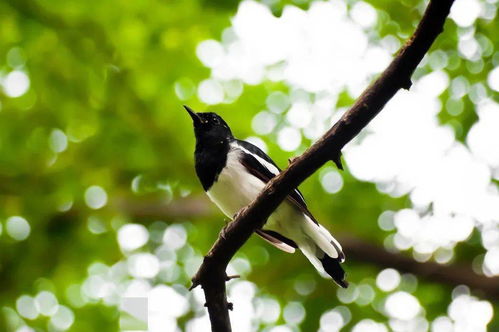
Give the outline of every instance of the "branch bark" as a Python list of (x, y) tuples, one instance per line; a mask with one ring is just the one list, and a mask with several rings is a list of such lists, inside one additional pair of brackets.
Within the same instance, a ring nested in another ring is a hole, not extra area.
[(217, 240), (208, 253), (193, 280), (193, 288), (200, 284), (204, 291), (213, 332), (224, 332), (231, 331), (230, 320), (228, 311), (230, 307), (225, 295), (226, 267), (230, 260), (251, 235), (255, 229), (262, 227), (267, 219), (291, 191), (323, 165), (330, 160), (337, 160), (342, 148), (358, 134), (380, 111), (399, 89), (403, 88), (408, 89), (411, 85), (411, 75), (438, 35), (442, 32), (445, 20), (449, 13), (453, 0), (431, 0), (421, 21), (413, 35), (401, 49), (388, 67), (374, 83), (365, 90), (355, 103), (329, 131), (300, 156), (292, 161), (288, 168), (270, 181), (254, 202), (240, 211), (237, 218), (223, 229)]

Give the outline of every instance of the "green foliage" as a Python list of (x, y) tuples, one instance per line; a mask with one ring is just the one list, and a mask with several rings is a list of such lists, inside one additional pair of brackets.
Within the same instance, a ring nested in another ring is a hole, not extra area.
[[(180, 105), (187, 104), (197, 110), (215, 111), (222, 114), (238, 137), (255, 136), (251, 126), (252, 118), (264, 108), (267, 96), (274, 91), (290, 92), (284, 83), (267, 82), (253, 86), (245, 86), (242, 95), (232, 103), (208, 107), (196, 95), (197, 85), (211, 74), (196, 57), (196, 46), (205, 39), (219, 39), (237, 9), (237, 3), (232, 1), (65, 1), (5, 0), (0, 3), (0, 80), (14, 70), (23, 70), (30, 79), (29, 91), (15, 99), (0, 91), (0, 309), (0, 331), (14, 331), (25, 323), (39, 331), (48, 330), (49, 318), (23, 319), (16, 313), (16, 301), (22, 295), (36, 296), (40, 291), (52, 291), (60, 302), (74, 311), (75, 319), (70, 331), (118, 331), (118, 307), (82, 296), (79, 288), (91, 274), (91, 267), (98, 263), (110, 266), (125, 259), (117, 239), (117, 230), (127, 222), (146, 225), (152, 239), (169, 225), (184, 224), (188, 234), (188, 245), (176, 253), (180, 268), (179, 276), (173, 283), (156, 278), (153, 283), (188, 287), (194, 266), (187, 266), (210, 248), (225, 218), (209, 205), (195, 176), (193, 166), (194, 139), (191, 124)], [(242, 276), (258, 287), (257, 295), (273, 297), (283, 306), (292, 301), (300, 302), (307, 311), (301, 331), (316, 331), (323, 312), (341, 304), (336, 286), (316, 274), (303, 257), (287, 255), (267, 246), (259, 238), (252, 238), (236, 256), (252, 263), (249, 272)], [(327, 165), (301, 186), (312, 212), (332, 231), (381, 245), (389, 233), (380, 229), (376, 220), (383, 211), (403, 209), (409, 205), (407, 196), (395, 198), (379, 192), (374, 184), (360, 182), (347, 171), (343, 172), (343, 189), (334, 195), (324, 192), (320, 177), (333, 166)], [(458, 29), (451, 20), (415, 77), (442, 67), (439, 56), (444, 58), (451, 79), (462, 78), (470, 85), (483, 84), (489, 71), (499, 65), (499, 55), (495, 50), (499, 20), (477, 20), (475, 30), (485, 50), (478, 64), (461, 58), (457, 51)], [(379, 22), (369, 37), (374, 41), (393, 34), (400, 41), (409, 36), (421, 16), (424, 1), (388, 1), (370, 0), (370, 4), (378, 10)], [(370, 285), (376, 294), (371, 304), (347, 304), (352, 316), (348, 329), (361, 319), (387, 320), (376, 308), (382, 305), (385, 294), (376, 287), (375, 279), (381, 268), (362, 261), (349, 261), (346, 267), (351, 283)], [(458, 139), (464, 142), (468, 131), (477, 118), (471, 96), (456, 100), (449, 91), (441, 95), (443, 108), (439, 115), (440, 122), (452, 126)], [(426, 282), (423, 278), (414, 292), (430, 319), (446, 314), (453, 287)], [(23, 216), (32, 228), (27, 239), (19, 242), (7, 234), (7, 223), (11, 216)], [(293, 154), (281, 150), (276, 141), (276, 133), (261, 138), (267, 144), (269, 152), (282, 168)], [(468, 264), (483, 251), (480, 242), (472, 240), (456, 252), (456, 260)], [(85, 195), (90, 186), (103, 188), (107, 196), (105, 207), (92, 209)], [(173, 206), (191, 198), (201, 202), (203, 213), (175, 212)], [(293, 4), (305, 9), (309, 7), (308, 1), (269, 1), (274, 14), (280, 15), (285, 5)], [(345, 91), (338, 100), (337, 107), (348, 107), (354, 99)], [(178, 321), (182, 327), (200, 312), (190, 311)], [(138, 251), (153, 251), (160, 245), (154, 240)], [(296, 154), (312, 143), (305, 139)], [(487, 88), (487, 93), (497, 100), (498, 93)], [(295, 290), (308, 287), (309, 291), (301, 294)], [(276, 324), (285, 322), (281, 315)]]

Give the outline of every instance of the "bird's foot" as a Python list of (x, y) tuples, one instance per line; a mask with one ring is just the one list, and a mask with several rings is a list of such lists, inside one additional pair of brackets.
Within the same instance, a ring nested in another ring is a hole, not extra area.
[(233, 219), (234, 220), (238, 219), (241, 214), (243, 214), (243, 213), (246, 209), (246, 207), (241, 208), (238, 212), (237, 212), (234, 214)]
[(226, 240), (226, 236), (228, 228), (230, 224), (228, 223), (227, 222), (220, 232), (220, 237), (225, 240)]

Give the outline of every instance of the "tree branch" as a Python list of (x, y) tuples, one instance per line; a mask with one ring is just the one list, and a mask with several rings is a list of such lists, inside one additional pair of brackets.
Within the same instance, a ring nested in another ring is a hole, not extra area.
[(432, 282), (442, 283), (450, 286), (467, 285), (473, 292), (477, 292), (483, 297), (496, 302), (499, 298), (499, 277), (488, 277), (476, 274), (472, 269), (470, 264), (467, 265), (454, 263), (448, 265), (444, 265), (433, 262), (418, 262), (408, 256), (401, 253), (389, 251), (380, 246), (350, 237), (339, 237), (340, 242), (347, 253), (349, 258), (362, 262), (367, 262), (384, 268), (391, 267), (403, 272), (411, 273)]
[(214, 210), (213, 206), (209, 204), (206, 198), (192, 195), (188, 197), (176, 199), (172, 202), (166, 203), (164, 197), (158, 195), (156, 196), (150, 196), (145, 198), (141, 197), (134, 197), (118, 196), (113, 198), (109, 204), (110, 208), (119, 212), (124, 213), (136, 219), (160, 218), (165, 219), (198, 218), (205, 217), (213, 214)]
[(401, 87), (407, 89), (411, 86), (411, 75), (438, 35), (442, 31), (445, 20), (449, 13), (453, 0), (432, 0), (415, 32), (408, 42), (403, 46), (389, 66), (375, 82), (363, 92), (356, 102), (328, 132), (299, 157), (293, 160), (289, 167), (270, 181), (256, 199), (249, 206), (242, 209), (235, 220), (226, 226), (205, 258), (197, 273), (193, 278), (193, 288), (200, 284), (204, 290), (212, 328), (213, 332), (224, 332), (231, 331), (230, 321), (228, 312), (229, 308), (225, 294), (226, 267), (232, 257), (247, 240), (255, 229), (262, 227), (267, 219), (292, 190), (328, 161), (337, 159), (344, 145), (354, 138), (379, 112)]

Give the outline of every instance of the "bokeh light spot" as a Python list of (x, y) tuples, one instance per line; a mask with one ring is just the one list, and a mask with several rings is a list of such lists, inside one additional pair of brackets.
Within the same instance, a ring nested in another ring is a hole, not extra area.
[(373, 288), (368, 284), (362, 284), (358, 286), (359, 295), (355, 301), (358, 305), (362, 306), (370, 304), (374, 299), (375, 297), (375, 292)]
[(434, 332), (455, 332), (454, 327), (452, 322), (450, 318), (443, 316), (439, 316), (441, 317), (438, 317), (432, 322), (431, 327), (431, 331)]
[(28, 90), (30, 86), (30, 81), (28, 76), (25, 72), (18, 70), (14, 70), (5, 77), (3, 81), (3, 89), (6, 95), (13, 98), (19, 97), (25, 94)]
[(306, 313), (304, 306), (301, 303), (297, 302), (290, 302), (284, 307), (283, 314), (284, 319), (288, 325), (289, 324), (295, 326), (299, 324), (304, 320)]
[(377, 19), (377, 15), (375, 10), (372, 6), (367, 3), (363, 2), (356, 2), (350, 10), (350, 14), (353, 20), (358, 24), (364, 28), (370, 28), (375, 24)]
[(28, 319), (33, 320), (37, 318), (39, 314), (37, 307), (33, 298), (24, 294), (17, 299), (16, 304), (16, 308), (20, 315)]
[(471, 296), (463, 294), (458, 296), (453, 300), (448, 309), (449, 317), (454, 320), (456, 330), (466, 327), (471, 331), (485, 331), (487, 325), (493, 317), (493, 307), (488, 301), (481, 301)]
[(54, 152), (59, 153), (60, 153), (66, 150), (68, 145), (68, 140), (66, 135), (62, 130), (58, 129), (53, 129), (49, 137), (49, 143), (50, 147)]
[(22, 48), (18, 47), (12, 47), (8, 52), (6, 57), (7, 63), (10, 67), (15, 68), (21, 68), (25, 65), (26, 61), (26, 56)]
[(394, 229), (395, 229), (394, 221), (394, 217), (395, 213), (392, 211), (387, 210), (389, 211), (386, 211), (382, 212), (378, 218), (378, 224), (381, 229), (385, 231), (390, 231)]
[(387, 328), (384, 324), (376, 322), (370, 319), (363, 319), (356, 324), (351, 331), (354, 332), (388, 332)]
[(151, 289), (148, 295), (149, 305), (153, 314), (159, 314), (164, 315), (175, 318), (182, 316), (188, 312), (189, 308), (189, 304), (185, 296), (180, 294), (174, 289), (168, 286), (164, 285), (158, 285)]
[(198, 87), (198, 95), (201, 101), (209, 105), (219, 104), (219, 103), (223, 102), (224, 98), (224, 90), (222, 85), (217, 81), (212, 79), (208, 79), (201, 82)]
[(255, 136), (250, 136), (246, 138), (245, 137), (245, 141), (249, 141), (248, 142), (253, 144), (259, 148), (264, 152), (267, 152), (267, 146), (265, 142), (260, 138)]
[(484, 268), (485, 272), (489, 272), (487, 274), (491, 276), (499, 275), (499, 246), (491, 249), (486, 252), (484, 259)]
[(495, 67), (488, 75), (487, 82), (491, 89), (496, 90), (494, 91), (499, 91), (499, 67)]
[(38, 310), (41, 314), (46, 316), (50, 316), (54, 315), (57, 311), (59, 306), (58, 301), (54, 294), (52, 292), (46, 291), (41, 291), (36, 295), (35, 300), (36, 305)]
[(331, 310), (322, 314), (320, 320), (320, 332), (339, 331), (346, 323), (341, 313), (335, 310)]
[(458, 26), (463, 27), (468, 27), (472, 25), (479, 16), (481, 11), (481, 7), (480, 3), (476, 0), (456, 0), (451, 9), (450, 16), (455, 22)]
[(294, 330), (290, 327), (285, 325), (281, 325), (279, 326), (275, 326), (270, 329), (269, 332), (294, 332)]
[(337, 295), (340, 301), (347, 304), (353, 302), (357, 299), (359, 295), (359, 291), (357, 285), (350, 283), (349, 287), (345, 289), (343, 288), (338, 288), (337, 293)]
[(276, 91), (269, 94), (269, 95), (266, 99), (266, 104), (269, 110), (275, 113), (281, 113), (288, 109), (290, 105), (290, 101), (288, 96), (284, 93), (280, 91)]
[(138, 224), (126, 224), (121, 227), (118, 231), (118, 241), (121, 248), (126, 251), (131, 251), (139, 248), (146, 244), (149, 238), (149, 234), (145, 226)]
[(302, 137), (300, 132), (296, 129), (291, 127), (286, 127), (282, 129), (281, 129), (278, 134), (278, 143), (281, 148), (285, 151), (294, 151), (300, 146)]
[(66, 330), (70, 328), (74, 322), (75, 317), (73, 311), (69, 308), (65, 306), (61, 305), (59, 305), (57, 311), (50, 319), (51, 324), (57, 329), (60, 330)]
[(267, 324), (273, 323), (277, 321), (279, 317), (281, 312), (281, 308), (278, 301), (272, 298), (258, 298), (255, 303), (256, 311), (256, 316), (263, 322)]
[(18, 241), (25, 240), (30, 235), (31, 229), (30, 225), (27, 220), (22, 217), (18, 216), (11, 216), (6, 221), (6, 232), (9, 236)]
[(386, 311), (391, 317), (402, 320), (408, 320), (412, 319), (417, 316), (421, 309), (419, 302), (414, 296), (406, 292), (400, 291), (392, 294), (386, 299), (385, 306)]
[(294, 288), (297, 294), (304, 296), (306, 296), (312, 293), (316, 288), (316, 281), (309, 275), (304, 275), (296, 280), (294, 284)]
[(214, 40), (206, 40), (197, 45), (196, 51), (197, 56), (205, 66), (213, 68), (219, 64), (223, 60), (224, 52), (222, 45), (218, 42)]
[(400, 284), (401, 278), (399, 273), (397, 270), (390, 268), (381, 271), (378, 275), (376, 279), (376, 284), (378, 288), (386, 292), (394, 290)]
[(343, 179), (341, 175), (335, 170), (332, 169), (323, 174), (321, 178), (321, 184), (324, 190), (329, 193), (334, 194), (338, 192), (342, 189), (343, 185)]
[(277, 120), (275, 115), (271, 113), (266, 111), (262, 111), (257, 114), (253, 117), (252, 123), (252, 127), (253, 129), (257, 134), (266, 135), (272, 132), (277, 124)]
[(131, 255), (128, 259), (128, 268), (131, 275), (137, 278), (154, 278), (158, 274), (160, 267), (159, 260), (155, 255), (148, 253), (138, 253)]
[(101, 208), (107, 204), (107, 199), (108, 199), (106, 191), (101, 187), (96, 185), (89, 187), (85, 192), (84, 198), (87, 205), (88, 206), (93, 209), (99, 209)]
[(186, 242), (187, 238), (187, 234), (185, 228), (181, 225), (175, 224), (168, 227), (165, 231), (163, 237), (163, 242), (166, 246), (172, 250), (176, 250), (184, 246)]

